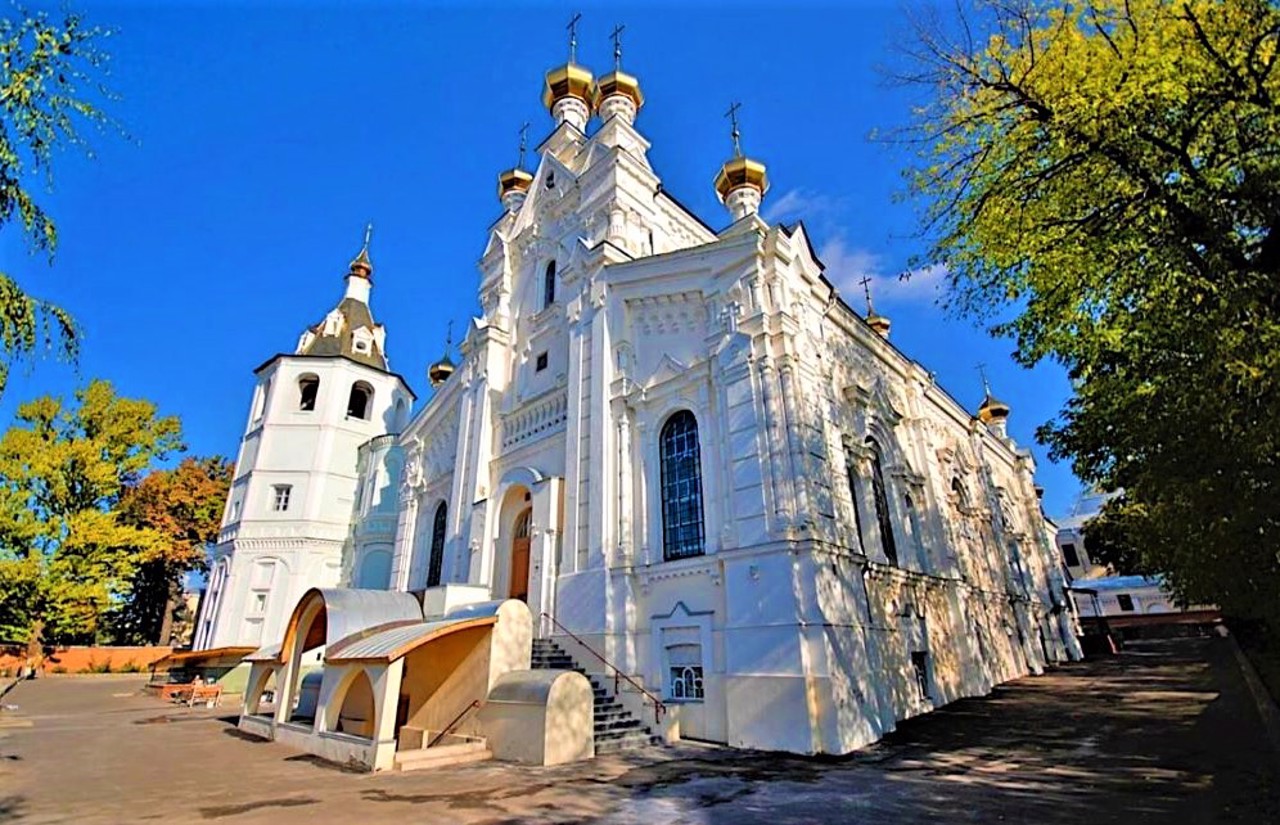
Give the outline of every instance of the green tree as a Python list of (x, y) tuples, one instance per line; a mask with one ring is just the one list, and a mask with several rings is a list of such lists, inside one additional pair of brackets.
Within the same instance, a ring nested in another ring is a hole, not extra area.
[(1016, 342), (1016, 358), (1029, 365), (1048, 358), (1064, 364), (1077, 390), (1059, 417), (1039, 430), (1057, 457), (1070, 457), (1078, 476), (1106, 490), (1121, 490), (1090, 533), (1137, 572), (1162, 573), (1183, 602), (1216, 602), (1232, 614), (1280, 623), (1280, 276), (1280, 79), (1277, 75), (1280, 12), (1270, 0), (1087, 0), (1083, 3), (998, 0), (964, 19), (920, 26), (908, 79), (927, 93), (906, 136), (922, 149), (910, 176), (911, 188), (924, 202), (931, 258), (947, 263), (953, 309), (984, 320)]
[[(55, 224), (32, 193), (32, 183), (52, 183), (52, 164), (57, 151), (67, 147), (86, 148), (83, 129), (109, 126), (110, 120), (92, 100), (110, 98), (110, 94), (101, 84), (107, 56), (98, 46), (109, 32), (85, 24), (79, 16), (69, 12), (56, 19), (44, 12), (31, 12), (12, 6), (7, 17), (0, 18), (0, 228), (17, 221), (33, 249), (52, 261), (59, 237)], [(0, 392), (4, 390), (11, 365), (49, 348), (67, 359), (74, 359), (78, 351), (79, 333), (70, 315), (60, 307), (30, 295), (11, 275), (0, 271)]]
[(128, 525), (153, 530), (166, 538), (161, 545), (141, 556), (128, 596), (111, 620), (113, 636), (119, 643), (170, 644), (172, 626), (182, 605), (183, 579), (189, 572), (205, 569), (207, 548), (216, 542), (234, 466), (222, 457), (197, 458), (188, 457), (173, 469), (153, 470), (135, 486), (126, 489), (119, 505), (120, 522)]
[(117, 512), (122, 499), (153, 461), (181, 448), (179, 420), (160, 416), (151, 402), (119, 397), (106, 381), (95, 381), (76, 393), (76, 405), (68, 409), (60, 398), (44, 397), (19, 406), (15, 424), (0, 439), (0, 637), (37, 642), (92, 639), (99, 629), (99, 618), (128, 591), (132, 577), (143, 560), (163, 555), (171, 538), (157, 529), (127, 523)]

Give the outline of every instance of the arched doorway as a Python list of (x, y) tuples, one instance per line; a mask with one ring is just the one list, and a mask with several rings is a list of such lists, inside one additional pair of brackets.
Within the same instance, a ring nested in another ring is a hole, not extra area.
[(509, 582), (509, 598), (527, 602), (529, 585), (530, 551), (530, 527), (532, 515), (532, 507), (526, 507), (516, 518), (513, 533)]

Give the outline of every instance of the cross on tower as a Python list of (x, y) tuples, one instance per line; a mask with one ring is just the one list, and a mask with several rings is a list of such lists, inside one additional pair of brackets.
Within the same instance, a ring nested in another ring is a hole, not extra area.
[(520, 141), (519, 142), (519, 155), (517, 168), (522, 168), (524, 163), (525, 154), (527, 149), (527, 133), (530, 126), (530, 122), (525, 122), (519, 130)]
[(625, 28), (623, 24), (616, 24), (611, 34), (611, 38), (614, 48), (615, 70), (620, 70), (620, 65), (622, 53), (621, 42), (621, 35)]
[(871, 277), (868, 275), (862, 278), (858, 283), (863, 286), (867, 309), (867, 315), (872, 315), (874, 312), (869, 285), (872, 281)]
[(452, 329), (453, 321), (449, 320), (447, 324), (447, 331), (445, 349), (445, 354), (447, 356), (452, 346)]
[(576, 35), (577, 25), (582, 16), (581, 13), (574, 13), (566, 28), (569, 34), (569, 63), (576, 63), (576, 55), (577, 39)]
[(735, 157), (740, 157), (742, 154), (740, 146), (740, 133), (738, 124), (737, 113), (741, 106), (740, 102), (733, 102), (724, 116), (731, 120), (731, 136), (734, 146)]
[(985, 368), (986, 366), (984, 362), (980, 362), (975, 366), (980, 375), (983, 384), (984, 390), (989, 396), (990, 393), (990, 387)]
[(365, 229), (362, 248), (362, 253), (367, 255), (369, 250), (373, 228), (372, 222), (368, 222)]

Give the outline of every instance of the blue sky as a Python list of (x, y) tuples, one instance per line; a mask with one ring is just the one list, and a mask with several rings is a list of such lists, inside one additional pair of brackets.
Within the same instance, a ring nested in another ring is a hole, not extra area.
[[(84, 352), (77, 369), (46, 360), (14, 373), (0, 409), (6, 421), (18, 401), (48, 392), (65, 393), (92, 377), (110, 378), (124, 394), (147, 397), (181, 419), (192, 452), (234, 454), (246, 419), (256, 365), (295, 344), (302, 327), (317, 321), (340, 299), (347, 263), (358, 248), (365, 221), (375, 222), (373, 313), (387, 327), (391, 364), (425, 397), (425, 366), (441, 354), (447, 321), (461, 322), (478, 311), (476, 263), (498, 209), (495, 175), (515, 162), (518, 128), (527, 120), (534, 145), (551, 130), (540, 100), (542, 73), (565, 58), (564, 29), (571, 7), (526, 4), (510, 9), (455, 5), (272, 2), (96, 3), (84, 7), (90, 21), (113, 27), (110, 85), (121, 98), (110, 107), (129, 137), (94, 136), (95, 157), (62, 155), (46, 202), (63, 238), (53, 267), (29, 255), (13, 226), (0, 231), (0, 260), (31, 292), (69, 308), (85, 329)], [(857, 278), (873, 276), (877, 309), (893, 319), (893, 342), (936, 373), (941, 384), (970, 408), (982, 397), (976, 364), (985, 361), (995, 389), (1014, 408), (1009, 428), (1037, 457), (1048, 513), (1064, 513), (1080, 487), (1066, 466), (1051, 465), (1032, 432), (1059, 409), (1070, 388), (1061, 370), (1048, 364), (1029, 372), (1010, 361), (1011, 342), (992, 339), (970, 322), (948, 318), (935, 304), (938, 278), (896, 279), (921, 244), (915, 236), (916, 207), (901, 200), (904, 150), (872, 140), (869, 134), (903, 123), (909, 100), (880, 74), (909, 30), (897, 0), (799, 8), (783, 5), (615, 7), (583, 3), (578, 61), (602, 74), (612, 62), (609, 33), (616, 22), (626, 24), (624, 67), (640, 78), (647, 100), (636, 125), (652, 142), (651, 159), (667, 188), (714, 227), (729, 223), (710, 183), (730, 149), (724, 110), (740, 100), (744, 151), (768, 163), (772, 186), (761, 211), (771, 220), (805, 219), (832, 279), (858, 308)]]

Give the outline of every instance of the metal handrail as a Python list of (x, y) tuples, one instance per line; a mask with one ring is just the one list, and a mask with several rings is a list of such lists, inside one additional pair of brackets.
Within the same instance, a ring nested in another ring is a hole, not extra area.
[(466, 707), (443, 729), (428, 743), (427, 748), (433, 747), (437, 744), (454, 729), (469, 712), (483, 704), (482, 700), (475, 699)]
[(662, 715), (666, 710), (665, 704), (628, 675), (622, 671), (579, 637), (546, 612), (542, 612), (541, 616), (549, 621), (593, 655), (603, 664), (613, 672), (614, 680), (614, 691), (615, 697), (619, 692), (619, 679), (624, 680), (646, 697), (653, 703), (655, 712), (655, 724), (661, 724)]

